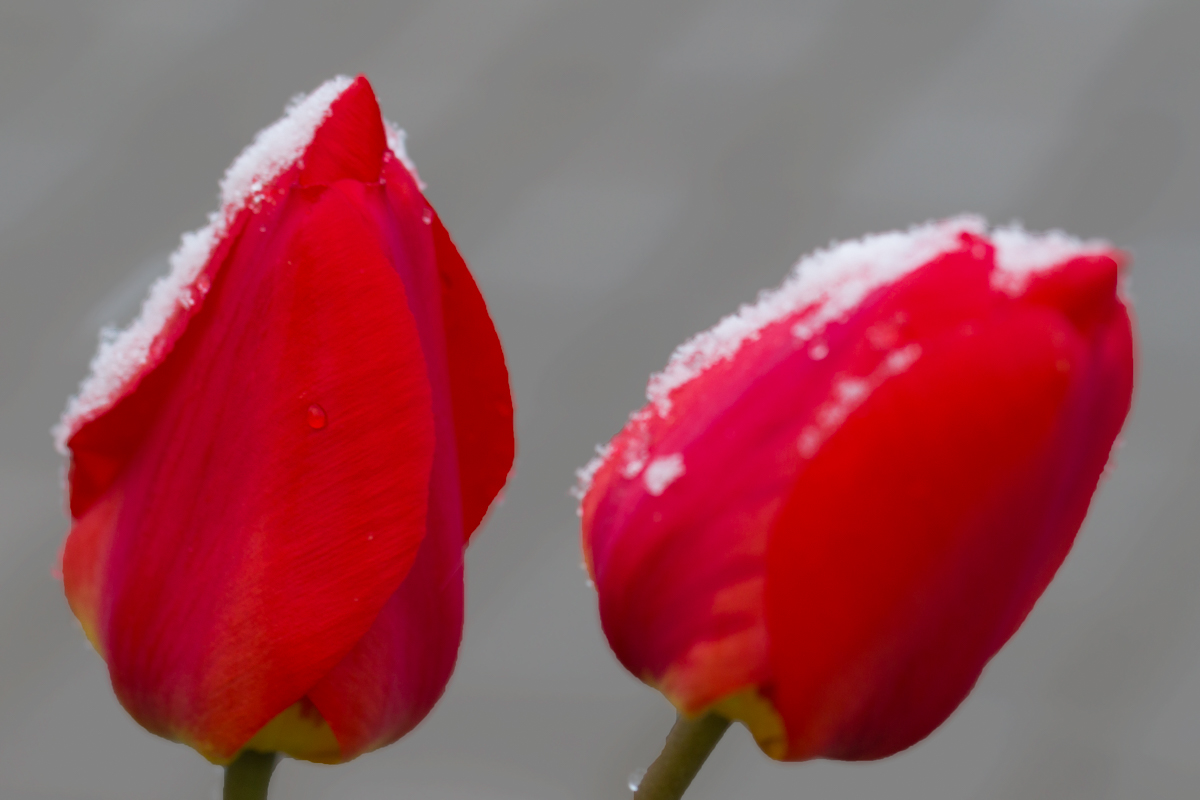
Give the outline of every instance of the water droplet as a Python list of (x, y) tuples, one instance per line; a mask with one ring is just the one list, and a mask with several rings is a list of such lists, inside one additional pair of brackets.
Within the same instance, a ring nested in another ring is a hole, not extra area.
[(432, 220), (432, 213), (431, 209), (427, 208), (422, 212), (422, 220), (424, 224), (431, 224)]
[(628, 789), (632, 792), (636, 792), (645, 776), (646, 770), (642, 769), (640, 770), (636, 770), (630, 773), (627, 780)]
[(309, 427), (315, 430), (323, 429), (327, 424), (328, 420), (327, 413), (321, 405), (317, 404), (313, 404), (308, 407), (306, 416)]

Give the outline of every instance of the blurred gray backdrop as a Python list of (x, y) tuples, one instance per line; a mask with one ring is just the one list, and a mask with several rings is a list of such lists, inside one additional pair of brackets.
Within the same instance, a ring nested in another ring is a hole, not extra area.
[(67, 525), (49, 429), (84, 373), (101, 324), (128, 321), (183, 231), (203, 224), (224, 168), (290, 98), (339, 72), (369, 74), (387, 115), (402, 124), (429, 193), (482, 285), (507, 350), (520, 417), (516, 478), (468, 556), (468, 623), (458, 671), (442, 703), (419, 729), (396, 745), (340, 768), (283, 762), (272, 793), (281, 800), (622, 800), (628, 774), (651, 761), (674, 718), (666, 702), (625, 673), (607, 651), (579, 562), (572, 471), (640, 405), (645, 381), (679, 342), (779, 281), (798, 256), (829, 241), (967, 210), (1112, 240), (1131, 251), (1141, 347), (1140, 382), (1124, 446), (1066, 565), (1022, 630), (989, 667), (974, 694), (938, 733), (910, 751), (877, 764), (772, 764), (739, 727), (725, 737), (688, 799), (1194, 798), (1200, 794), (1200, 270), (1200, 2), (1180, 0), (448, 0), (438, 2), (190, 0), (0, 0), (0, 797), (4, 800), (210, 800), (219, 772), (187, 748), (146, 735), (114, 702), (103, 666), (75, 625), (51, 570)]

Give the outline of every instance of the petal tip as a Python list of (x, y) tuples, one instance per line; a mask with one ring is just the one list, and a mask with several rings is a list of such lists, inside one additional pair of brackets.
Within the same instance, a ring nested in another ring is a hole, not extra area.
[(388, 146), (387, 136), (377, 99), (369, 82), (364, 75), (359, 75), (350, 82), (331, 104), (327, 115), (316, 131), (303, 157), (300, 181), (306, 185), (328, 183), (341, 179), (349, 179), (370, 182), (377, 181), (382, 168), (384, 153)]

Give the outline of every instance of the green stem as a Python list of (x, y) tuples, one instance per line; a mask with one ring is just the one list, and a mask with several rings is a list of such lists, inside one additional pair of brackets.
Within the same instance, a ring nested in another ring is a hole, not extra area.
[(680, 716), (667, 738), (662, 752), (646, 772), (634, 794), (634, 800), (678, 800), (684, 793), (731, 723), (729, 719), (712, 713), (695, 720), (689, 720)]
[(267, 800), (270, 779), (278, 760), (278, 753), (264, 753), (245, 749), (239, 756), (225, 768), (223, 800)]

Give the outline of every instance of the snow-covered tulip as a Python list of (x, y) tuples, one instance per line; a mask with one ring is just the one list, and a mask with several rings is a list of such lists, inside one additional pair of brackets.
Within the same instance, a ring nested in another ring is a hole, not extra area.
[(834, 246), (801, 261), (783, 286), (681, 346), (648, 386), (648, 402), (582, 474), (583, 550), (598, 596), (603, 629), (620, 662), (634, 675), (662, 691), (686, 718), (711, 712), (745, 722), (766, 754), (781, 760), (881, 758), (909, 747), (933, 731), (964, 700), (987, 663), (1024, 620), (1070, 549), (1130, 406), (1133, 381), (1133, 330), (1121, 279), (1123, 255), (1103, 242), (1081, 242), (1059, 233), (1037, 236), (1013, 227), (991, 231), (976, 217), (962, 217)]
[(341, 762), (396, 740), (427, 715), (450, 677), (461, 636), (463, 608), (462, 556), (465, 543), (505, 481), (513, 458), (512, 407), (503, 353), (480, 293), (406, 160), (401, 132), (384, 122), (368, 82), (336, 78), (295, 103), (234, 162), (222, 182), (222, 205), (207, 227), (186, 237), (130, 328), (105, 338), (88, 376), (57, 429), (58, 444), (71, 456), (68, 487), (72, 525), (61, 560), (69, 604), (107, 665), (116, 695), (135, 720), (156, 734), (189, 744), (215, 763), (227, 763), (245, 748), (322, 762)]

